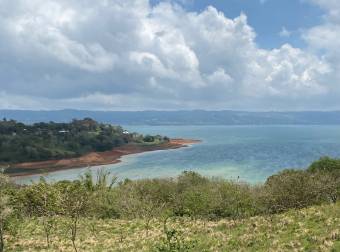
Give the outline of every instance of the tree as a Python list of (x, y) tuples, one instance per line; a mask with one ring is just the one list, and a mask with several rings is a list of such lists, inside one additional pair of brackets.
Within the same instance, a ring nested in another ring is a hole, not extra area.
[(9, 182), (8, 178), (1, 173), (0, 174), (0, 252), (3, 252), (5, 247), (4, 235), (6, 230), (6, 227), (8, 223), (8, 220), (12, 212), (12, 209), (9, 203), (9, 198), (4, 192), (9, 183)]
[(50, 239), (52, 232), (55, 227), (56, 222), (55, 218), (60, 212), (60, 194), (58, 190), (56, 190), (55, 186), (47, 184), (45, 180), (41, 178), (40, 182), (29, 187), (25, 190), (26, 205), (29, 205), (31, 213), (39, 218), (42, 224), (46, 239), (46, 244), (49, 249), (51, 241)]
[(145, 142), (150, 143), (155, 141), (155, 137), (150, 135), (146, 135), (143, 140)]
[(80, 217), (86, 214), (87, 209), (89, 201), (89, 194), (85, 187), (78, 181), (74, 181), (76, 182), (62, 184), (63, 188), (61, 198), (61, 209), (64, 216), (68, 219), (66, 223), (66, 227), (70, 232), (70, 237), (74, 250), (77, 252), (76, 240), (78, 231), (78, 226)]

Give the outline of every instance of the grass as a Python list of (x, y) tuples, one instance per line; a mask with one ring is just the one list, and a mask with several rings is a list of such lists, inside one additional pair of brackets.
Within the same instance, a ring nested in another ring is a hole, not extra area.
[[(174, 244), (177, 239), (184, 251), (340, 251), (340, 204), (332, 205), (325, 205), (296, 211), (292, 211), (278, 215), (253, 217), (248, 219), (238, 220), (225, 220), (213, 221), (193, 220), (186, 218), (178, 218), (169, 220), (168, 225), (171, 235), (170, 243)], [(167, 244), (162, 221), (153, 219), (149, 232), (145, 231), (145, 224), (143, 220), (110, 220), (82, 219), (80, 223), (79, 234), (77, 241), (79, 251), (166, 251)], [(73, 251), (72, 244), (68, 238), (69, 234), (63, 228), (64, 219), (60, 218), (52, 236), (52, 246), (47, 250), (41, 223), (36, 219), (27, 219), (21, 222), (17, 233), (6, 237), (7, 251)]]

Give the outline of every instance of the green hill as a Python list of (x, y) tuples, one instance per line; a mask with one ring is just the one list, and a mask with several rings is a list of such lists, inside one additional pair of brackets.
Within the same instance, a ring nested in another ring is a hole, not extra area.
[(8, 164), (24, 162), (41, 161), (77, 157), (92, 152), (102, 152), (111, 150), (115, 147), (122, 146), (131, 143), (140, 144), (150, 144), (163, 142), (169, 140), (165, 137), (157, 136), (144, 136), (140, 134), (128, 132), (121, 127), (108, 124), (99, 123), (89, 118), (85, 118), (81, 120), (73, 120), (68, 123), (57, 123), (53, 122), (45, 123), (24, 124), (13, 120), (0, 119), (0, 164)]

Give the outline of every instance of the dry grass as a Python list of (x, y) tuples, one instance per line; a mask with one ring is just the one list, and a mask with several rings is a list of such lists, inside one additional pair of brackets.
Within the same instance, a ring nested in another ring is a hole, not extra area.
[[(190, 245), (187, 251), (340, 251), (340, 204), (308, 208), (298, 211), (292, 211), (279, 215), (252, 218), (241, 220), (222, 220), (214, 222), (210, 221), (192, 220), (183, 218), (171, 219), (168, 227), (178, 231), (177, 236), (182, 246)], [(158, 220), (152, 220), (150, 232), (145, 231), (145, 223), (141, 220), (104, 220), (82, 219), (80, 225), (79, 234), (77, 242), (80, 251), (159, 251), (158, 249), (164, 242), (165, 235), (162, 222)], [(28, 219), (21, 223), (17, 234), (10, 236), (6, 236), (7, 251), (73, 251), (71, 241), (67, 239), (69, 234), (63, 229), (65, 219), (59, 219), (52, 237), (52, 246), (47, 249), (43, 233), (42, 225), (35, 219)]]

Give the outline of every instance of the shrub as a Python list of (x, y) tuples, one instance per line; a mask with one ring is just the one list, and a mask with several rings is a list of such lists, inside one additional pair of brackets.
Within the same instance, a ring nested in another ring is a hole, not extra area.
[(325, 200), (322, 191), (317, 183), (318, 180), (316, 176), (307, 172), (300, 170), (285, 170), (281, 172), (268, 178), (264, 186), (265, 194), (264, 202), (266, 204), (268, 212), (273, 213), (282, 212), (292, 208), (297, 209), (307, 207), (313, 205), (319, 204)]
[(168, 227), (168, 222), (171, 218), (165, 218), (163, 222), (163, 230), (164, 236), (156, 247), (156, 251), (161, 252), (183, 252), (192, 251), (196, 246), (196, 241), (184, 237), (184, 233), (180, 230), (174, 228)]
[(12, 209), (9, 203), (9, 196), (5, 194), (5, 190), (8, 186), (9, 182), (8, 178), (1, 173), (0, 174), (0, 252), (3, 252), (5, 249), (5, 245), (4, 236), (7, 229), (9, 218), (12, 212)]
[(331, 202), (335, 203), (340, 196), (340, 159), (334, 159), (327, 157), (323, 157), (320, 159), (312, 163), (307, 170), (309, 172), (315, 174), (319, 178), (317, 182), (320, 188), (328, 198)]
[(329, 157), (323, 157), (318, 160), (314, 162), (309, 166), (308, 171), (313, 172), (324, 172), (337, 173), (339, 177), (340, 175), (340, 159), (333, 159)]
[(129, 218), (141, 218), (145, 220), (145, 226), (148, 233), (150, 225), (151, 220), (155, 218), (160, 217), (163, 213), (169, 206), (172, 201), (173, 193), (174, 186), (171, 180), (159, 179), (155, 179), (151, 180), (147, 180), (133, 181), (127, 183), (121, 184), (118, 190), (118, 207), (120, 210), (122, 216)]
[(83, 185), (78, 181), (72, 183), (66, 184), (66, 187), (64, 187), (61, 197), (61, 206), (62, 214), (67, 217), (66, 227), (71, 233), (70, 237), (74, 250), (77, 252), (76, 240), (79, 226), (78, 227), (79, 221), (81, 217), (86, 215), (88, 209), (89, 203), (89, 193)]
[(61, 197), (59, 192), (53, 185), (47, 184), (45, 180), (41, 179), (41, 180), (38, 184), (34, 184), (31, 186), (24, 189), (24, 199), (25, 197), (24, 205), (26, 209), (30, 212), (30, 214), (38, 217), (42, 224), (46, 239), (47, 247), (51, 246), (50, 245), (50, 240), (51, 234), (56, 224), (55, 218), (60, 212)]
[(81, 182), (89, 194), (89, 199), (88, 214), (93, 217), (102, 218), (118, 218), (119, 214), (117, 208), (117, 190), (114, 190), (114, 186), (116, 182), (117, 178), (111, 175), (110, 173), (103, 169), (97, 171), (95, 178), (91, 171), (86, 172), (81, 178)]
[(177, 213), (180, 215), (187, 215), (195, 218), (199, 218), (199, 217), (203, 218), (209, 216), (212, 210), (214, 203), (213, 193), (213, 189), (210, 184), (199, 185), (190, 187), (180, 193), (177, 197)]
[(257, 201), (255, 187), (250, 186), (247, 184), (238, 183), (230, 181), (221, 180), (214, 183), (216, 188), (216, 206), (214, 210), (215, 217), (223, 218), (227, 217), (232, 218), (242, 218), (255, 215), (260, 212), (260, 207)]

